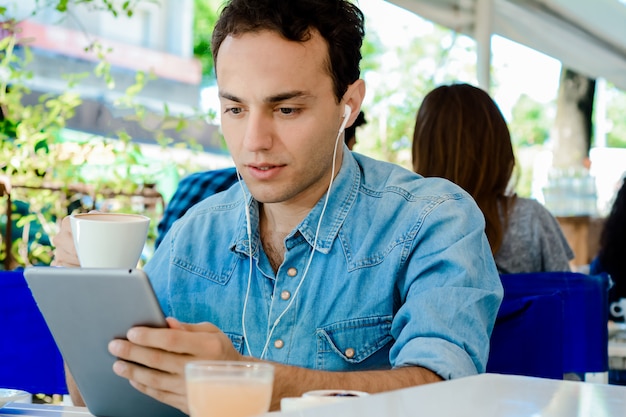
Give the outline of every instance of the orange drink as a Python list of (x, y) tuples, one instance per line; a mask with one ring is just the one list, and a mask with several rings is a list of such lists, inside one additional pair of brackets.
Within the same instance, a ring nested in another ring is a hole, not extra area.
[(186, 378), (188, 405), (191, 417), (251, 417), (267, 412), (270, 405), (272, 391), (274, 370), (272, 365), (264, 363), (229, 361), (195, 361), (187, 363), (186, 370)]

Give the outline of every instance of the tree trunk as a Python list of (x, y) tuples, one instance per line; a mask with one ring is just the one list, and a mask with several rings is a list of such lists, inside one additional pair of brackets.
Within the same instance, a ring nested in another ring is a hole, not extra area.
[(591, 140), (593, 100), (595, 91), (595, 80), (575, 72), (564, 67), (561, 72), (561, 76), (557, 100), (557, 108), (554, 129), (552, 136), (553, 140), (553, 157), (552, 168), (557, 169), (578, 168), (587, 166)]

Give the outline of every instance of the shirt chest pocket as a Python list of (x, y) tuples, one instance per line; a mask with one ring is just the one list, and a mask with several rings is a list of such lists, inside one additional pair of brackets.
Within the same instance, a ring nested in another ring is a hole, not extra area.
[(229, 338), (235, 349), (235, 350), (241, 354), (244, 354), (244, 341), (243, 336), (238, 334), (227, 332), (225, 332), (226, 336)]
[(392, 316), (372, 317), (352, 319), (334, 323), (316, 330), (317, 342), (317, 348), (316, 369), (339, 371), (378, 369), (390, 368), (389, 353), (393, 340), (390, 333)]

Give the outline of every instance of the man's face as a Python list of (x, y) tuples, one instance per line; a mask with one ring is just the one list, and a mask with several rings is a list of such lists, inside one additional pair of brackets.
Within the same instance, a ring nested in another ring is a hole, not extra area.
[[(253, 196), (262, 203), (284, 203), (305, 208), (311, 208), (326, 191), (330, 180), (334, 147), (343, 114), (343, 104), (337, 104), (334, 96), (332, 80), (325, 67), (327, 59), (327, 45), (319, 34), (315, 33), (309, 41), (300, 43), (285, 40), (274, 32), (263, 31), (226, 38), (219, 49), (216, 68), (222, 114), (221, 118), (223, 134), (236, 165)], [(342, 158), (342, 144), (338, 143), (337, 172)]]

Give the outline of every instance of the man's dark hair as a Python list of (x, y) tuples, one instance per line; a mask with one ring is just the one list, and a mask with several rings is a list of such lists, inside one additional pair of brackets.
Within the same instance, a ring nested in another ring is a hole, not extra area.
[(361, 111), (351, 126), (345, 128), (345, 138), (346, 142), (351, 138), (355, 136), (356, 128), (367, 123), (363, 111)]
[(364, 16), (358, 7), (346, 0), (231, 0), (224, 7), (213, 31), (211, 47), (215, 66), (217, 63), (217, 57), (220, 46), (227, 36), (267, 30), (276, 32), (289, 41), (306, 42), (312, 37), (312, 31), (318, 31), (327, 44), (329, 57), (328, 70), (332, 78), (337, 102), (341, 100), (349, 85), (356, 81), (360, 76), (361, 47), (364, 35)]

